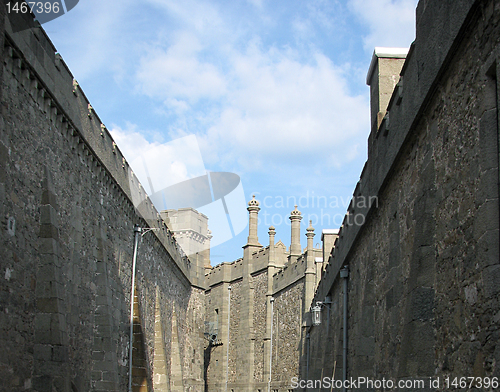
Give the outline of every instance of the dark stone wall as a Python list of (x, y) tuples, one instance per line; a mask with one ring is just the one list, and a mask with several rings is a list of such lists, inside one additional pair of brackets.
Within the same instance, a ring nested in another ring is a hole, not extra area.
[(0, 233), (0, 371), (0, 391), (122, 391), (127, 389), (130, 293), (134, 225), (159, 227), (159, 231), (146, 234), (142, 239), (138, 251), (134, 332), (134, 391), (143, 388), (168, 391), (172, 380), (168, 380), (174, 366), (179, 365), (180, 383), (200, 392), (203, 388), (203, 347), (204, 291), (192, 287), (188, 271), (189, 263), (178, 254), (172, 235), (162, 222), (138, 212), (131, 201), (127, 165), (93, 110), (89, 108), (82, 90), (74, 84), (72, 76), (41, 28), (32, 27), (13, 34), (13, 25), (27, 22), (21, 18), (4, 18), (3, 3), (0, 14), (1, 37), (5, 40), (2, 50), (0, 146), (0, 215), (2, 222)]
[(492, 1), (420, 1), (417, 11), (417, 37), (401, 73), (404, 81), (402, 93), (402, 101), (394, 99), (389, 103), (390, 123), (383, 123), (371, 138), (370, 153), (354, 197), (378, 196), (378, 203), (367, 211), (349, 211), (364, 214), (367, 223), (360, 227), (344, 225), (315, 299), (322, 300), (330, 293), (333, 300), (329, 332), (325, 322), (311, 330), (312, 347), (319, 352), (326, 343), (330, 355), (313, 358), (312, 372), (316, 378), (332, 371), (332, 359), (342, 360), (342, 281), (338, 272), (343, 265), (349, 265), (348, 376), (363, 376), (375, 379), (414, 379), (450, 376), (471, 377), (499, 377), (499, 311), (498, 295), (500, 284), (499, 264), (498, 65), (500, 58), (500, 5)]

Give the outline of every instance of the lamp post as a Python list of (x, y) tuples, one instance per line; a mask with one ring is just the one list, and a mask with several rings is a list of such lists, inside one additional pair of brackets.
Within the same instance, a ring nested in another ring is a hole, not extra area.
[(228, 384), (229, 361), (229, 352), (230, 332), (230, 310), (231, 300), (230, 302), (231, 296), (231, 285), (229, 285), (228, 288), (228, 336), (227, 343), (226, 364), (226, 377), (225, 388), (225, 392), (227, 392)]
[(274, 298), (272, 297), (270, 298), (271, 310), (271, 318), (270, 339), (270, 345), (269, 366), (269, 377), (268, 388), (268, 392), (270, 392), (270, 387), (272, 376), (272, 359), (273, 339), (273, 329), (274, 309)]

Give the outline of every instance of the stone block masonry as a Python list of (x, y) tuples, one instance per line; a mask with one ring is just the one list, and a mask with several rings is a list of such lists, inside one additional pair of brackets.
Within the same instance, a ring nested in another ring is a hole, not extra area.
[[(203, 390), (203, 344), (204, 296), (199, 271), (191, 271), (189, 260), (180, 255), (173, 237), (149, 202), (145, 202), (138, 212), (131, 201), (132, 192), (141, 192), (140, 184), (128, 181), (131, 170), (73, 77), (41, 28), (34, 25), (28, 15), (6, 15), (3, 2), (0, 8), (1, 97), (0, 144), (0, 277), (0, 391), (74, 392), (87, 391), (126, 391), (128, 386), (130, 289), (134, 225), (160, 228), (143, 236), (139, 245), (134, 316), (133, 371), (133, 391)], [(13, 25), (32, 25), (27, 29), (13, 34)]]
[[(499, 377), (499, 319), (500, 305), (498, 301), (499, 273), (499, 187), (498, 66), (500, 58), (500, 5), (493, 1), (420, 1), (417, 11), (417, 35), (400, 73), (399, 82), (389, 101), (385, 118), (373, 129), (369, 141), (369, 156), (354, 196), (377, 196), (378, 204), (365, 212), (366, 222), (362, 227), (344, 224), (314, 299), (322, 301), (328, 296), (333, 300), (328, 321), (310, 330), (313, 352), (319, 352), (326, 343), (328, 355), (311, 356), (310, 379), (332, 374), (335, 360), (342, 365), (343, 333), (343, 284), (339, 271), (348, 265), (347, 376), (394, 380), (439, 377)], [(374, 61), (384, 61), (374, 56)]]

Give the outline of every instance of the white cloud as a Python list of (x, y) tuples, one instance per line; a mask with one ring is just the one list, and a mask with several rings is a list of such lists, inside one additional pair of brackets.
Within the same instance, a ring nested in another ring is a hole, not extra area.
[(366, 50), (371, 51), (377, 46), (408, 47), (415, 38), (415, 11), (418, 0), (349, 0), (349, 6), (354, 13), (360, 17), (360, 19), (368, 25), (370, 32), (364, 39), (364, 46)]
[[(116, 2), (95, 0), (82, 1), (65, 16), (43, 25), (51, 37), (53, 32), (58, 37), (58, 50), (64, 49), (62, 53), (64, 59), (68, 58), (69, 65), (76, 78), (80, 81), (93, 77), (100, 72), (106, 71), (111, 72), (116, 81), (122, 80), (125, 76), (128, 64), (127, 57), (131, 47), (129, 43), (131, 32), (129, 20), (131, 15), (129, 11), (137, 6), (136, 2), (129, 0), (122, 0), (118, 7)], [(73, 35), (69, 32), (79, 32)]]
[(128, 130), (115, 126), (110, 132), (113, 138), (124, 155), (134, 172), (146, 191), (151, 195), (155, 192), (186, 180), (205, 174), (206, 170), (195, 135), (189, 135), (166, 143), (150, 142), (138, 131), (136, 125), (128, 124)]
[[(193, 34), (183, 33), (178, 35), (176, 42), (165, 51), (158, 47), (152, 49), (148, 55), (141, 59), (137, 79), (139, 83), (141, 92), (149, 96), (158, 97), (165, 97), (178, 102), (183, 99), (194, 102), (201, 98), (216, 98), (223, 94), (226, 88), (225, 81), (223, 77), (215, 66), (207, 62), (203, 62), (198, 59), (198, 54), (202, 47), (197, 38)], [(175, 107), (180, 108), (176, 103)]]
[(184, 24), (186, 28), (202, 33), (212, 30), (217, 26), (223, 25), (223, 19), (215, 6), (212, 2), (200, 0), (185, 0), (181, 1), (175, 0), (148, 0), (146, 1), (169, 13), (178, 21)]
[(356, 139), (367, 126), (368, 109), (366, 97), (350, 95), (348, 87), (349, 69), (337, 67), (324, 55), (318, 52), (313, 53), (307, 65), (298, 60), (299, 54), (289, 48), (271, 48), (265, 51), (258, 40), (253, 40), (243, 52), (233, 49), (224, 64), (225, 74), (200, 56), (199, 41), (179, 35), (179, 40), (166, 50), (156, 48), (147, 58), (142, 60), (137, 80), (142, 91), (165, 102), (168, 110), (179, 114), (179, 101), (186, 99), (193, 105), (180, 104), (184, 116), (197, 116), (196, 100), (203, 98), (217, 98), (216, 114), (203, 120), (197, 129), (203, 152), (209, 163), (238, 161), (246, 171), (262, 167), (266, 162), (276, 164), (284, 159), (296, 160), (298, 156), (314, 155), (319, 159), (335, 154), (338, 161), (355, 159), (356, 155), (342, 146)]

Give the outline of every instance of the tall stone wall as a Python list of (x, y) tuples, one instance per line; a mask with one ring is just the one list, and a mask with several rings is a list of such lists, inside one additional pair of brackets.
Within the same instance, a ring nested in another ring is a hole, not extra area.
[(338, 274), (343, 265), (349, 265), (348, 296), (348, 377), (366, 376), (375, 379), (410, 379), (440, 377), (442, 388), (445, 377), (496, 377), (500, 376), (499, 310), (500, 267), (499, 263), (498, 64), (500, 57), (500, 6), (494, 1), (420, 1), (417, 11), (417, 36), (401, 73), (403, 82), (395, 91), (388, 107), (389, 115), (371, 137), (370, 154), (354, 197), (377, 196), (378, 203), (367, 211), (351, 211), (365, 214), (366, 222), (362, 227), (348, 226), (345, 222), (315, 298), (322, 301), (329, 294), (333, 300), (329, 322), (310, 329), (313, 352), (321, 352), (321, 346), (326, 344), (331, 356), (312, 356), (309, 378), (332, 373), (332, 359), (339, 361), (342, 354), (342, 280)]
[(304, 277), (283, 290), (274, 295), (275, 299), (273, 323), (273, 340), (271, 388), (281, 391), (289, 391), (292, 377), (300, 377), (300, 365), (305, 352), (304, 337), (302, 326), (302, 317), (304, 290)]
[[(241, 364), (245, 358), (246, 360), (247, 353), (243, 352), (242, 347), (239, 343), (248, 336), (242, 333), (242, 302), (246, 300), (244, 293), (242, 281), (239, 281), (231, 284), (231, 298), (229, 326), (230, 333), (229, 344), (229, 356), (224, 370), (228, 373), (228, 385), (231, 385), (233, 390), (241, 381), (241, 373), (248, 370), (246, 367), (244, 370)], [(227, 347), (223, 350), (227, 352)], [(226, 376), (221, 379), (225, 380)]]
[(255, 346), (254, 351), (254, 379), (256, 383), (260, 382), (263, 388), (267, 384), (268, 380), (264, 375), (267, 369), (264, 369), (265, 357), (264, 343), (266, 339), (266, 329), (267, 315), (266, 296), (268, 289), (268, 275), (267, 270), (252, 277), (254, 294), (254, 311), (253, 318)]
[[(203, 390), (203, 349), (204, 291), (191, 286), (188, 260), (180, 258), (173, 237), (161, 221), (149, 217), (158, 215), (151, 207), (147, 222), (131, 203), (128, 166), (64, 63), (41, 28), (33, 26), (33, 21), (18, 15), (9, 15), (0, 22), (2, 41), (1, 85), (0, 160), (0, 214), (3, 223), (0, 232), (0, 340), (3, 353), (0, 360), (0, 391), (122, 391), (127, 389), (129, 357), (129, 318), (134, 225), (159, 227), (159, 232), (145, 234), (138, 249), (134, 320), (134, 390)], [(32, 28), (16, 33), (12, 32), (12, 24), (31, 24)], [(0, 16), (6, 15), (2, 2)]]

